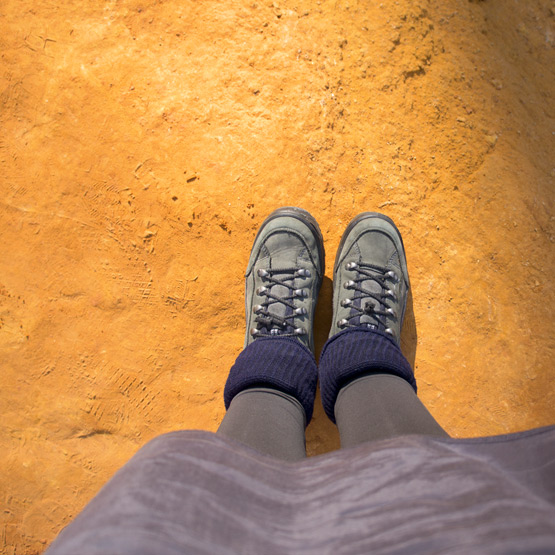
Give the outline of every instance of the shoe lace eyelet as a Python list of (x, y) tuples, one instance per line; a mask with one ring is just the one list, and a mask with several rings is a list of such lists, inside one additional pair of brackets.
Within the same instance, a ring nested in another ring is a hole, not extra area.
[(391, 278), (394, 282), (398, 282), (399, 280), (399, 276), (393, 271), (388, 271), (386, 274), (386, 276)]

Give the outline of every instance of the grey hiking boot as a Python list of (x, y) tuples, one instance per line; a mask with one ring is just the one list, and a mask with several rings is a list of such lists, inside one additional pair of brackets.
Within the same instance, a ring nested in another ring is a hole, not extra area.
[(294, 207), (283, 207), (272, 212), (261, 225), (254, 242), (246, 273), (246, 311), (247, 331), (245, 339), (245, 348), (258, 338), (279, 336), (296, 338), (314, 353), (313, 324), (315, 307), (324, 272), (324, 252), (322, 236), (316, 220), (305, 210)]
[(360, 214), (350, 222), (342, 237), (335, 260), (333, 279), (333, 317), (330, 337), (346, 329), (355, 327), (378, 330), (390, 336), (399, 346), (402, 323), (405, 313), (407, 294), (410, 287), (406, 259), (402, 239), (400, 233), (391, 219), (379, 213), (366, 212)]

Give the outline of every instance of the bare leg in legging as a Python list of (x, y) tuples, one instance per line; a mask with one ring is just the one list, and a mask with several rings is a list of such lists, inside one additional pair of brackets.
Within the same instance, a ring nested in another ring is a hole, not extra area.
[(419, 399), (410, 384), (400, 377), (384, 374), (375, 374), (354, 380), (340, 390), (335, 406), (335, 416), (340, 435), (341, 447), (351, 447), (365, 442), (390, 438), (395, 436), (416, 434), (440, 437), (449, 437)]
[[(374, 374), (354, 380), (340, 390), (335, 407), (335, 415), (342, 447), (351, 447), (361, 443), (404, 435), (418, 434), (439, 437), (449, 437), (418, 398), (412, 387), (402, 378), (386, 374)], [(293, 397), (269, 388), (248, 389), (235, 397), (218, 431), (222, 435), (245, 444), (259, 451), (284, 460), (294, 461), (305, 457), (305, 415), (301, 404)]]
[(302, 405), (293, 397), (274, 389), (268, 388), (254, 388), (245, 390), (234, 397), (217, 433), (228, 438), (238, 441), (261, 452), (283, 460), (294, 461), (306, 457), (305, 440), (305, 414)]

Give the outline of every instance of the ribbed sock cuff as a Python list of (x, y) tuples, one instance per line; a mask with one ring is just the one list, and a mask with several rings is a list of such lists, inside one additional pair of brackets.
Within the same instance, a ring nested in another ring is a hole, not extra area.
[(318, 376), (318, 371), (315, 359), (311, 351), (294, 338), (274, 338), (261, 338), (257, 339), (244, 349), (239, 355), (231, 369), (224, 390), (224, 402), (227, 409), (235, 395), (246, 389), (259, 386), (270, 386), (296, 398), (304, 408), (307, 426), (312, 416)]
[(350, 328), (335, 335), (326, 342), (321, 355), (319, 373), (321, 396), (325, 412), (331, 420), (335, 422), (334, 408), (337, 397), (341, 388), (353, 380), (365, 374), (377, 372), (396, 375), (407, 380), (416, 392), (417, 387), (412, 368), (395, 342), (385, 334), (374, 330), (357, 328)]

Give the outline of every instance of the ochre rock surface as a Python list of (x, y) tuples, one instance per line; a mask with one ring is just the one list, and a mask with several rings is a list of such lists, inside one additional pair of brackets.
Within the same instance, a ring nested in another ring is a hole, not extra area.
[[(297, 205), (309, 210), (320, 222), (328, 254), (316, 329), (318, 352), (325, 341), (331, 320), (331, 272), (337, 244), (348, 221), (362, 210), (383, 211), (395, 220), (404, 237), (413, 292), (402, 346), (416, 369), (420, 398), (450, 434), (457, 437), (507, 433), (555, 423), (553, 324), (555, 129), (555, 8), (552, 1), (384, 0), (263, 0), (126, 0), (111, 2), (3, 0), (0, 7), (0, 212), (1, 220), (0, 301), (2, 553), (40, 553), (106, 481), (143, 444), (160, 433), (185, 428), (216, 430), (224, 414), (222, 392), (228, 369), (243, 346), (243, 274), (257, 226), (278, 205)], [(306, 437), (310, 456), (338, 448), (338, 436), (318, 403)]]

